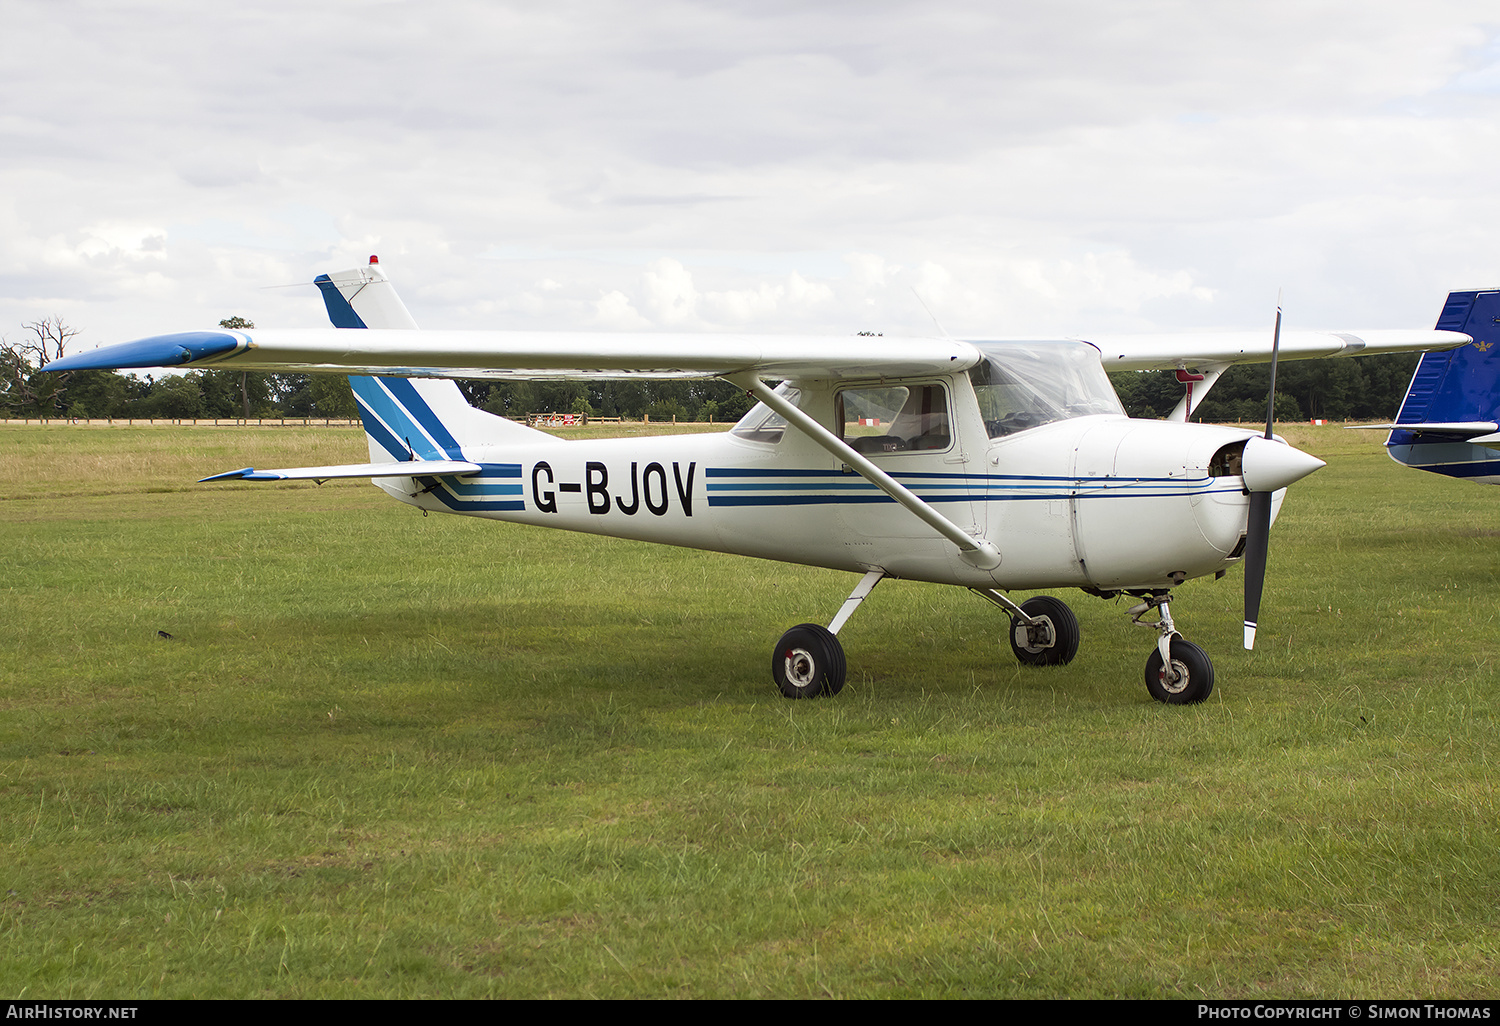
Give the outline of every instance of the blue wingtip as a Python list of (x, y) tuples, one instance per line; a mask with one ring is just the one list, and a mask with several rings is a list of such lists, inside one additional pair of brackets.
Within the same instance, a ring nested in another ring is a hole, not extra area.
[(252, 467), (248, 467), (240, 470), (236, 470), (223, 473), (200, 479), (199, 483), (202, 483), (219, 480), (236, 479), (242, 479), (254, 474), (256, 470)]
[(154, 336), (70, 356), (50, 362), (42, 369), (53, 372), (93, 369), (132, 369), (179, 366), (213, 356), (225, 354), (244, 345), (245, 337), (227, 332), (197, 331)]

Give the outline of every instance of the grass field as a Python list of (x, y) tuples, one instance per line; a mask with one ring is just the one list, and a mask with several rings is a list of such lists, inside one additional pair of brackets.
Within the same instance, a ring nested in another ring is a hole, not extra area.
[(1069, 667), (1025, 671), (1011, 659), (999, 611), (963, 591), (896, 582), (882, 587), (843, 631), (851, 680), (837, 699), (787, 703), (769, 682), (769, 647), (788, 625), (831, 617), (854, 581), (850, 575), (447, 517), (424, 517), (364, 484), (196, 485), (195, 478), (234, 467), (363, 461), (363, 435), (342, 429), (76, 428), (60, 425), (0, 430), (0, 996), (13, 998), (342, 997), (1494, 997), (1500, 993), (1500, 816), (1497, 809), (1498, 491), (1396, 468), (1373, 433), (1293, 427), (1283, 433), (1331, 464), (1293, 490), (1274, 533), (1258, 651), (1240, 651), (1240, 575), (1185, 585), (1172, 608), (1181, 629), (1214, 656), (1219, 687), (1201, 707), (1163, 707), (1148, 699), (1141, 673), (1155, 635), (1130, 626), (1123, 605), (1063, 592), (1080, 616), (1084, 645)]

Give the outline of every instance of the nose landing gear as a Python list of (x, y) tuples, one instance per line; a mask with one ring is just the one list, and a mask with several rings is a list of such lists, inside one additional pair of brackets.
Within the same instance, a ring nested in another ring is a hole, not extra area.
[[(1134, 624), (1157, 629), (1159, 635), (1157, 647), (1147, 660), (1144, 675), (1147, 690), (1155, 700), (1170, 704), (1193, 704), (1205, 700), (1213, 692), (1214, 670), (1210, 659), (1202, 648), (1183, 639), (1176, 630), (1169, 611), (1170, 592), (1157, 592), (1149, 595), (1128, 611)], [(1140, 618), (1153, 608), (1158, 610), (1159, 620), (1153, 624)]]

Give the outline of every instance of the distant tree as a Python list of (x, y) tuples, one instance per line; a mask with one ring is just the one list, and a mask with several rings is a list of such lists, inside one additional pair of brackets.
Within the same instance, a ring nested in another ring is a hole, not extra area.
[(5, 377), (0, 383), (0, 402), (8, 412), (52, 416), (60, 413), (70, 374), (44, 374), (39, 372), (49, 363), (63, 357), (68, 343), (80, 330), (68, 326), (59, 315), (24, 324), (27, 336), (15, 344), (0, 336), (0, 373)]
[(532, 381), (502, 381), (491, 385), (481, 408), (488, 412), (514, 419), (522, 419), (533, 410), (536, 404)]
[(81, 419), (125, 417), (132, 415), (134, 405), (148, 393), (148, 384), (133, 375), (127, 377), (108, 370), (80, 370), (69, 373), (65, 404), (67, 416)]
[(270, 401), (281, 416), (292, 417), (310, 417), (316, 412), (313, 392), (311, 388), (311, 376), (307, 374), (287, 372), (271, 372), (264, 375)]
[[(1387, 419), (1395, 417), (1421, 354), (1383, 354), (1352, 359), (1286, 361), (1279, 365), (1277, 379), (1277, 420), (1324, 419)], [(1194, 405), (1193, 420), (1205, 422), (1264, 422), (1266, 397), (1269, 386), (1269, 364), (1254, 364), (1229, 367), (1203, 401)], [(1181, 398), (1184, 390), (1171, 371), (1112, 372), (1109, 377), (1129, 415), (1136, 417), (1166, 417)]]
[(347, 377), (319, 374), (310, 376), (309, 385), (314, 408), (319, 415), (330, 418), (353, 419), (358, 415), (357, 405)]
[[(249, 372), (241, 372), (240, 385), (242, 408), (241, 414), (247, 421), (251, 415), (249, 388)], [(237, 315), (219, 321), (219, 327), (233, 330), (242, 329), (253, 329), (255, 326), (253, 322)]]
[(1123, 371), (1110, 373), (1109, 377), (1128, 415), (1132, 417), (1150, 419), (1165, 417), (1173, 410), (1183, 394), (1183, 387), (1171, 372), (1153, 371)]
[(180, 375), (167, 375), (154, 382), (145, 405), (148, 417), (164, 419), (194, 419), (205, 415), (202, 392), (200, 388), (201, 372), (191, 371)]
[(247, 375), (227, 370), (208, 369), (200, 372), (198, 380), (202, 401), (201, 416), (215, 418), (234, 418), (244, 416), (245, 399), (257, 400), (264, 406), (265, 395), (264, 384), (259, 374)]

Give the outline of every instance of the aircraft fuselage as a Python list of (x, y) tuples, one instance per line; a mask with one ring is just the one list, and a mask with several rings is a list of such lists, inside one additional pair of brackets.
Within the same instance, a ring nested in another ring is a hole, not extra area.
[[(794, 430), (773, 439), (722, 433), (465, 448), (466, 456), (486, 469), (472, 478), (383, 478), (380, 486), (397, 498), (425, 509), (863, 572), (879, 567), (889, 576), (973, 587), (1011, 589), (1069, 586), (1106, 590), (1165, 588), (1233, 565), (1245, 531), (1247, 502), (1242, 479), (1215, 457), (1253, 435), (1241, 429), (1142, 421), (1106, 414), (1066, 419), (995, 438), (988, 437), (963, 374), (937, 383), (951, 399), (949, 442), (918, 450), (873, 452), (871, 460), (963, 529), (997, 545), (1001, 565), (985, 570), (963, 560), (955, 546), (843, 463)], [(841, 387), (818, 390), (803, 383), (801, 405), (810, 412), (832, 413)]]

